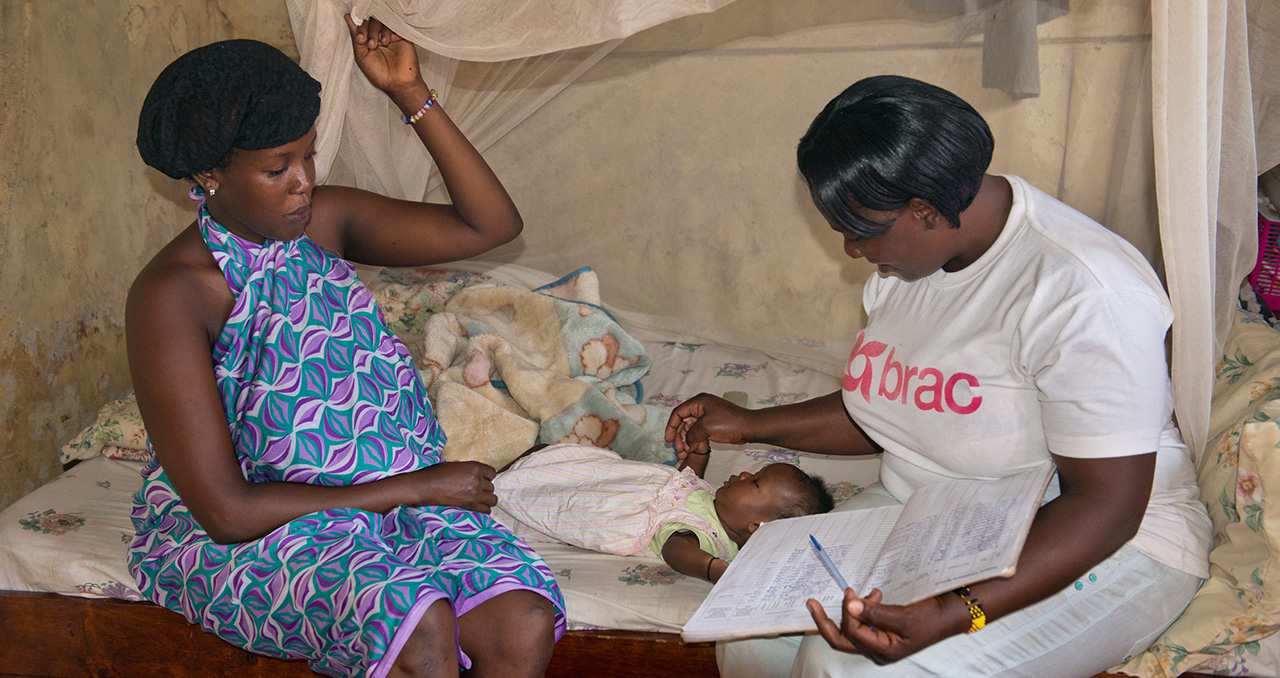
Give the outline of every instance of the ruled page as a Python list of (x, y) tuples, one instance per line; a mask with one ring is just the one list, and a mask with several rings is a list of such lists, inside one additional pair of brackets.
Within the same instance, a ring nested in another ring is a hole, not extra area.
[(881, 546), (887, 539), (903, 506), (888, 506), (856, 511), (813, 515), (766, 523), (756, 531), (683, 630), (682, 635), (688, 642), (754, 635), (765, 635), (812, 630), (815, 626), (805, 604), (806, 599), (815, 598), (833, 615), (838, 616), (843, 594), (821, 563), (809, 540), (811, 534), (817, 538), (848, 583), (857, 591), (872, 572)]

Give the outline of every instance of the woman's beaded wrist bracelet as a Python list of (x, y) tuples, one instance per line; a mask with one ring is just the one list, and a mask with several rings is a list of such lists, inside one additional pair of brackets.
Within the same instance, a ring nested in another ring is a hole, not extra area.
[(401, 120), (407, 125), (413, 125), (423, 117), (426, 113), (437, 101), (437, 92), (433, 89), (429, 89), (429, 97), (421, 108), (415, 113), (411, 115), (402, 115)]
[(961, 597), (967, 606), (972, 621), (967, 633), (973, 633), (981, 629), (985, 626), (986, 617), (985, 612), (977, 599), (973, 596), (970, 588), (966, 586), (955, 590), (954, 593)]

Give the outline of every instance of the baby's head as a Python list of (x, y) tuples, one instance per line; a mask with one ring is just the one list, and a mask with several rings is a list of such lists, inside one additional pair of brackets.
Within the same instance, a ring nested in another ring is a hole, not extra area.
[(762, 522), (831, 511), (834, 501), (821, 478), (809, 475), (796, 466), (784, 463), (770, 464), (756, 473), (744, 472), (730, 477), (715, 493), (715, 505), (716, 511), (730, 538), (741, 547)]

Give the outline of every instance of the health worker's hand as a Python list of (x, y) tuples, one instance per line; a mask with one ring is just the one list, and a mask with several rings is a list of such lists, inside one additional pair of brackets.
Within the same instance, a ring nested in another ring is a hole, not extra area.
[(691, 451), (706, 451), (705, 445), (710, 442), (726, 444), (742, 444), (748, 441), (744, 434), (751, 417), (751, 411), (707, 393), (701, 393), (675, 407), (669, 418), (664, 435), (666, 442), (673, 443), (679, 459), (685, 460)]
[(964, 622), (966, 630), (968, 621), (955, 618), (956, 609), (945, 604), (942, 597), (932, 597), (907, 606), (882, 605), (882, 592), (874, 588), (866, 598), (859, 598), (852, 589), (846, 589), (840, 626), (828, 618), (819, 602), (811, 598), (806, 604), (822, 636), (833, 649), (862, 655), (879, 665), (895, 662), (963, 630), (957, 630), (957, 625)]

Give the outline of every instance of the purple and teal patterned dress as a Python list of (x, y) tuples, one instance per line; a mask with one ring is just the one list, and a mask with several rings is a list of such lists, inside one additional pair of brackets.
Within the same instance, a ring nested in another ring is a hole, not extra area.
[[(194, 520), (153, 456), (131, 511), (137, 536), (130, 546), (129, 565), (141, 591), (152, 600), (238, 646), (263, 655), (309, 660), (314, 671), (331, 676), (384, 676), (428, 605), (446, 597), (458, 616), (502, 592), (526, 588), (545, 596), (556, 605), (556, 639), (565, 631), (564, 602), (552, 574), (540, 557), (487, 515), (453, 507), (399, 507), (385, 514), (349, 509), (326, 510), (298, 518), (253, 542), (219, 546)], [(332, 255), (304, 235), (293, 241), (255, 244), (235, 236), (211, 219), (198, 189), (191, 194), (199, 203), (198, 226), (236, 299), (233, 310), (213, 348), (214, 371), (244, 477), (255, 482), (298, 482), (334, 486), (368, 482), (439, 463), (444, 437), (406, 349), (386, 328), (375, 301), (349, 263)], [(462, 666), (470, 663), (459, 649)]]

